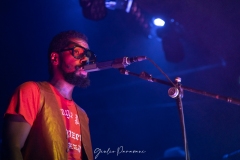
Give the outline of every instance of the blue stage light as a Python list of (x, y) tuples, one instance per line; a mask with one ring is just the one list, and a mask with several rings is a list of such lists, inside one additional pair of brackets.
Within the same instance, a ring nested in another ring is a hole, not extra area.
[(165, 25), (165, 21), (159, 18), (155, 18), (153, 21), (154, 25), (159, 26), (164, 26)]

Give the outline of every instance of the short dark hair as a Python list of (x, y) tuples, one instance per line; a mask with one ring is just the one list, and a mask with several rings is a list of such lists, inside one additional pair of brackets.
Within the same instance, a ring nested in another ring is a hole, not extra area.
[(74, 30), (67, 30), (69, 31), (65, 31), (58, 33), (60, 34), (55, 35), (49, 45), (48, 52), (49, 69), (50, 76), (54, 75), (53, 74), (51, 63), (51, 61), (50, 56), (52, 52), (60, 53), (60, 51), (69, 45), (69, 40), (73, 38), (78, 38), (83, 40), (87, 42), (88, 41), (86, 36), (84, 34)]

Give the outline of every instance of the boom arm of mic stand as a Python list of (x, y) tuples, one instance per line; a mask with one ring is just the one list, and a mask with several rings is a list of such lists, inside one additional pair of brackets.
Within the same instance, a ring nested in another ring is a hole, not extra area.
[[(184, 115), (182, 101), (182, 91), (180, 81), (177, 81), (177, 85), (176, 86), (179, 91), (180, 91), (176, 97), (176, 101), (179, 112), (181, 125), (183, 138), (185, 151), (186, 157), (185, 155), (186, 160), (190, 160), (189, 150), (188, 147), (186, 131), (185, 126)], [(131, 75), (136, 76), (143, 79), (147, 80), (151, 82), (156, 82), (168, 85), (173, 86), (173, 84), (160, 80), (154, 78), (153, 79), (151, 75), (145, 72), (140, 73), (142, 74), (138, 74), (131, 72), (127, 71), (125, 68), (121, 68), (120, 71), (120, 73), (127, 75)]]
[[(216, 94), (211, 93), (204, 91), (199, 90), (184, 86), (181, 86), (182, 89), (190, 92), (202, 95), (216, 99), (225, 101), (233, 104), (240, 105), (240, 100), (235, 98), (228, 97)], [(120, 73), (127, 75), (130, 75), (135, 76), (148, 81), (153, 82), (159, 83), (174, 87), (172, 83), (162, 80), (155, 78), (154, 78), (149, 74), (145, 72), (143, 72), (140, 74), (134, 73), (129, 71), (124, 68), (120, 68)]]

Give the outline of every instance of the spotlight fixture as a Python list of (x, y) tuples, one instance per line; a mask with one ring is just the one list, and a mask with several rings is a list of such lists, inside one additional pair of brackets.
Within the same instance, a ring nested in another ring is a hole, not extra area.
[(91, 20), (99, 20), (103, 19), (106, 15), (107, 14), (107, 10), (105, 6), (105, 0), (79, 0), (79, 2), (82, 8), (82, 12), (84, 16), (85, 17)]
[(145, 33), (145, 35), (149, 36), (151, 27), (148, 21), (145, 16), (142, 12), (140, 8), (136, 2), (132, 0), (107, 0), (106, 3), (106, 8), (113, 10), (117, 9), (121, 9), (126, 11), (125, 12), (129, 13), (140, 26), (143, 30)]
[(125, 9), (126, 12), (129, 13), (132, 6), (133, 0), (114, 0), (116, 1), (110, 0), (106, 0), (105, 5), (107, 6), (105, 7), (112, 10), (119, 9)]
[(183, 44), (182, 29), (178, 22), (174, 22), (176, 21), (172, 19), (168, 21), (167, 20), (165, 25), (156, 29), (156, 33), (157, 35), (161, 40), (162, 45), (166, 60), (170, 62), (176, 63), (181, 62), (184, 58), (185, 56)]
[(147, 20), (145, 16), (142, 12), (140, 8), (136, 2), (134, 1), (131, 8), (129, 13), (134, 17), (135, 17), (135, 19), (139, 25), (143, 28), (143, 30), (145, 33), (145, 35), (149, 36), (151, 28), (151, 27), (148, 20)]
[(79, 0), (80, 5), (82, 8), (82, 12), (85, 18), (92, 20), (100, 20), (104, 18), (107, 14), (107, 9), (115, 10), (116, 9), (121, 9), (130, 14), (136, 21), (141, 27), (145, 33), (145, 35), (149, 36), (150, 34), (150, 28), (151, 28), (149, 23), (146, 19), (144, 15), (136, 2), (132, 0)]

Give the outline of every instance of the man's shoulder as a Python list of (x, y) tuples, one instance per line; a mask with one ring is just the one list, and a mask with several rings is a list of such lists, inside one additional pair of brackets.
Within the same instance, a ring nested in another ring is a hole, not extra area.
[(32, 92), (37, 91), (38, 93), (40, 89), (38, 83), (45, 83), (43, 82), (30, 81), (26, 81), (28, 82), (25, 82), (18, 86), (17, 90), (20, 91), (28, 92)]
[(89, 120), (89, 119), (87, 114), (84, 109), (83, 109), (75, 103), (75, 104), (77, 108), (79, 116), (83, 119), (82, 120), (88, 121), (87, 122), (88, 124)]
[(87, 115), (86, 111), (77, 104), (74, 102), (77, 107), (78, 110), (83, 113)]
[(77, 109), (82, 111), (82, 112), (86, 113), (84, 109), (82, 109), (79, 105), (74, 102), (77, 107)]
[(38, 89), (38, 86), (36, 82), (32, 81), (29, 81), (25, 82), (18, 86), (18, 89), (23, 90), (27, 90)]

